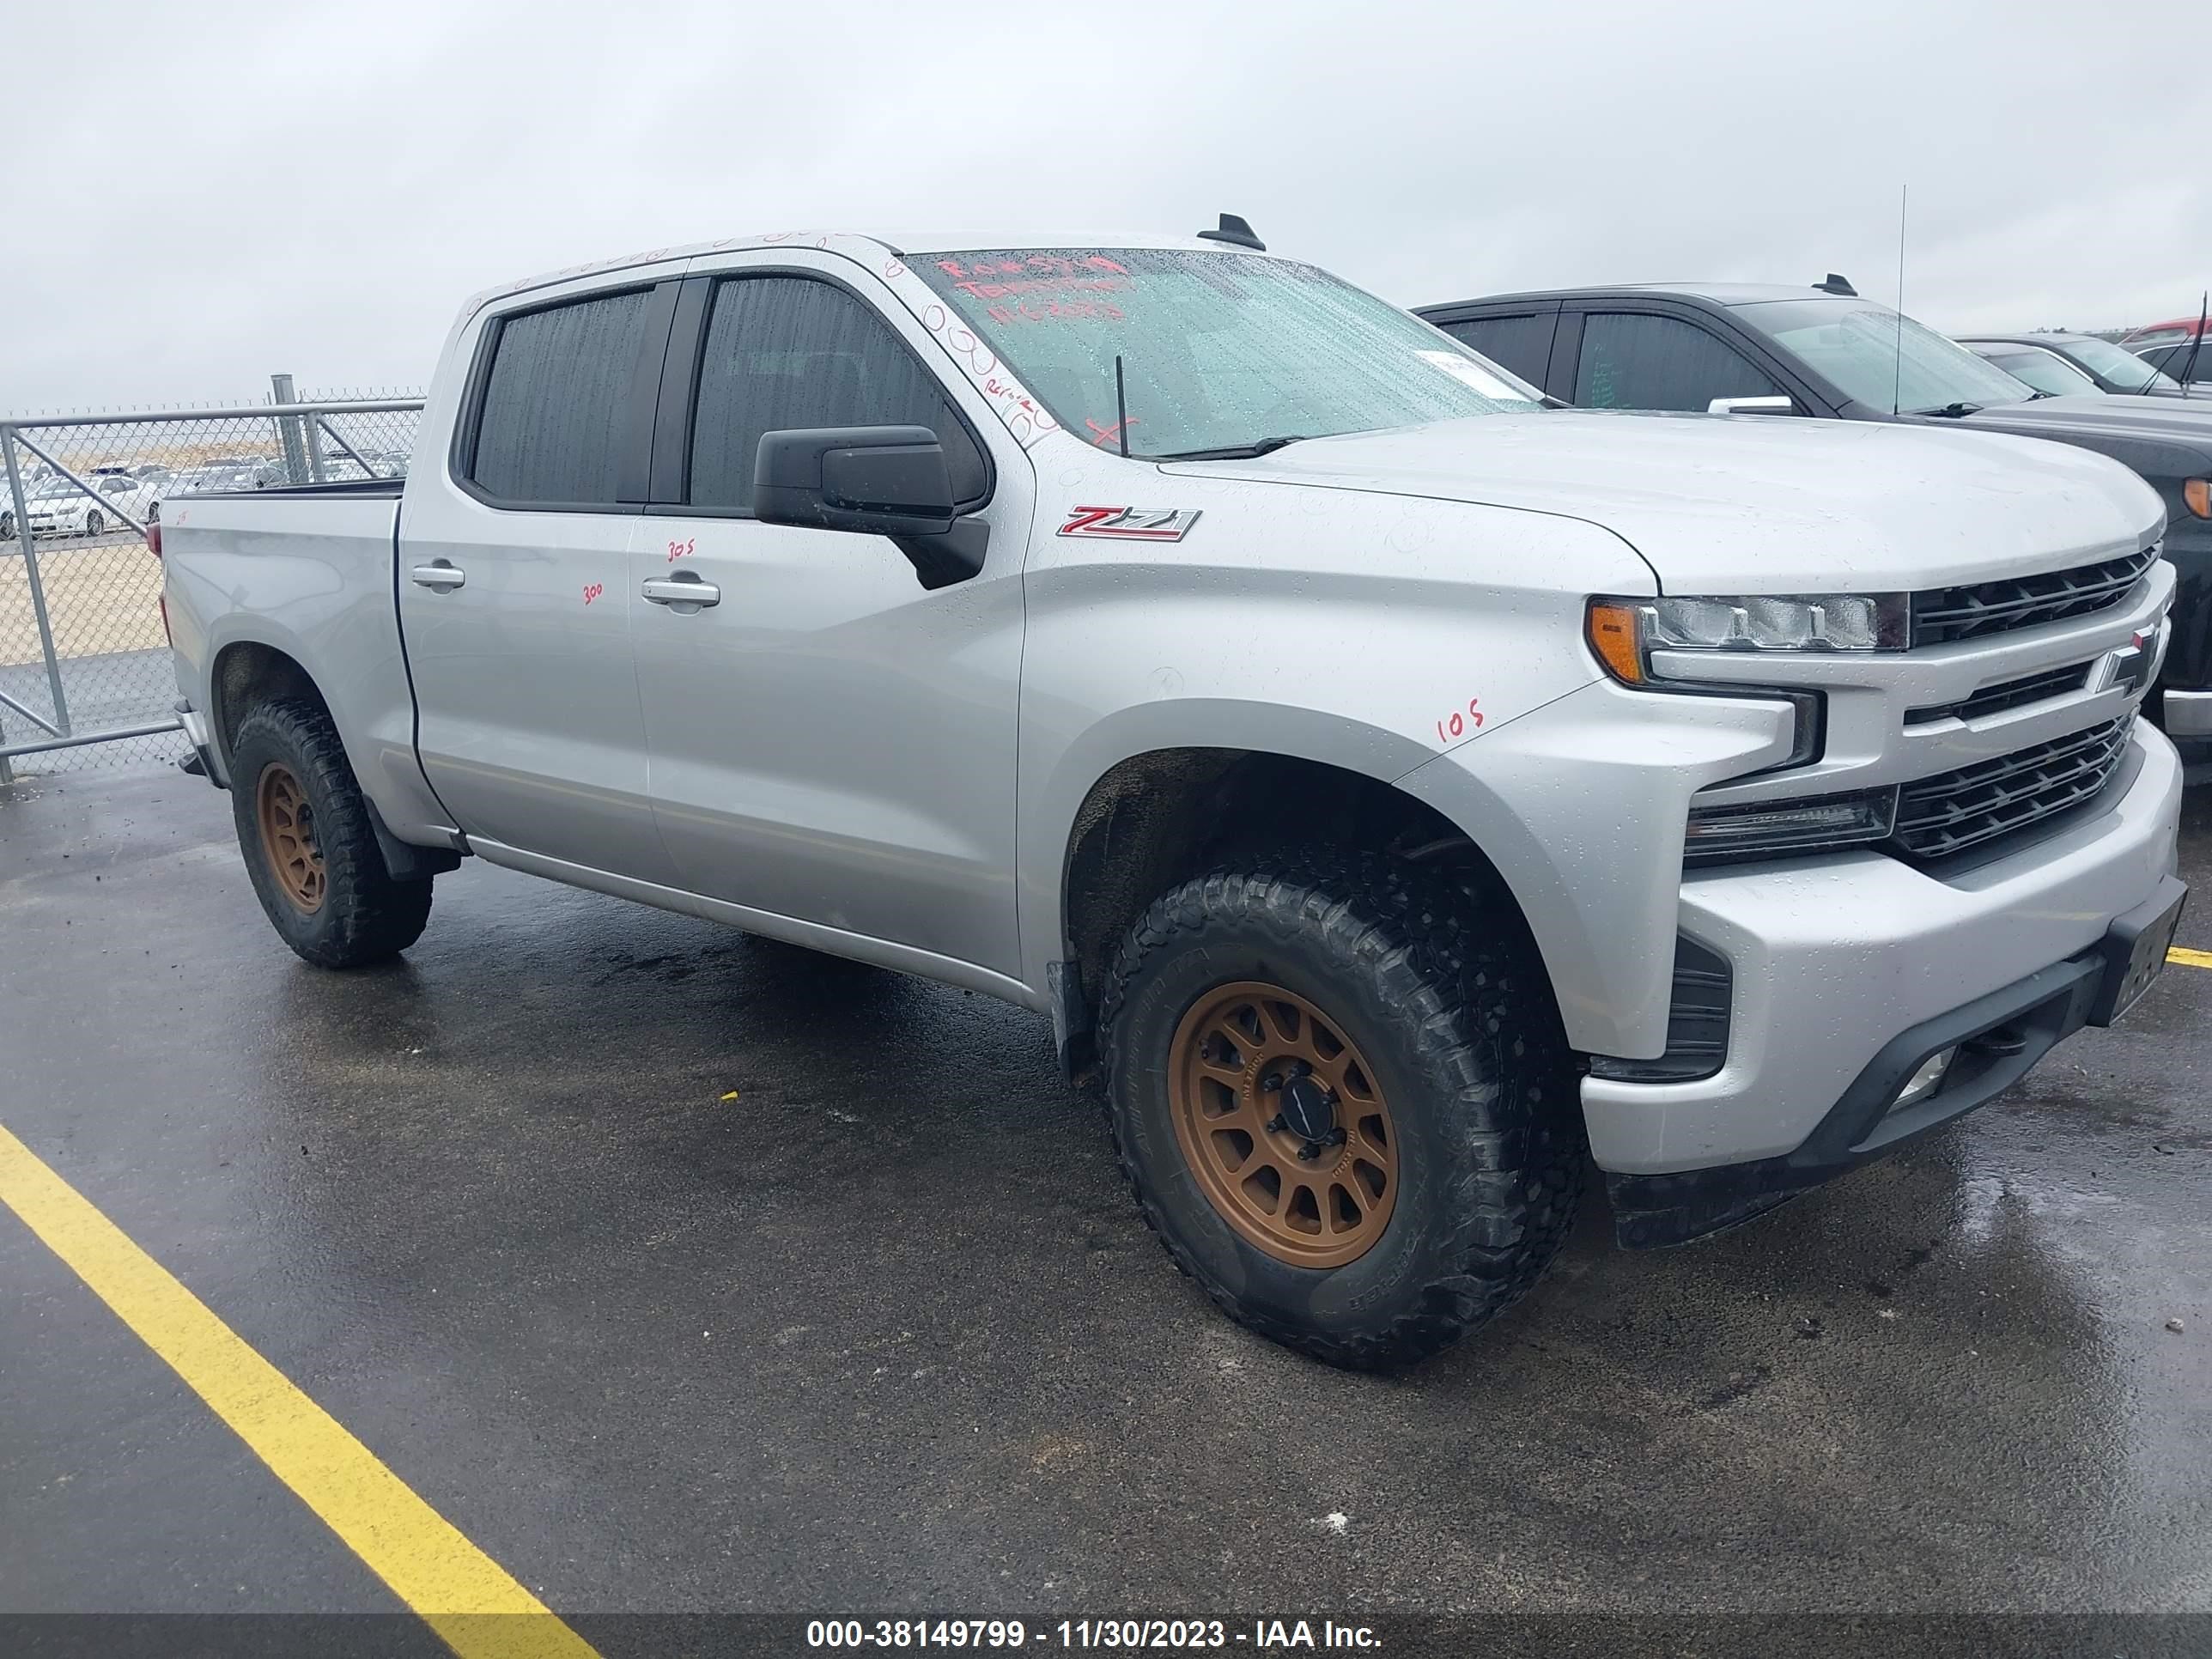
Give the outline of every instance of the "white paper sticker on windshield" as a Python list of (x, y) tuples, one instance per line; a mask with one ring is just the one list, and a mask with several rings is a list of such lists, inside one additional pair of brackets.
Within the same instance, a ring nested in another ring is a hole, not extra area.
[(1459, 354), (1443, 350), (1420, 350), (1415, 355), (1486, 398), (1510, 402), (1526, 402), (1526, 395), (1486, 369), (1482, 364)]

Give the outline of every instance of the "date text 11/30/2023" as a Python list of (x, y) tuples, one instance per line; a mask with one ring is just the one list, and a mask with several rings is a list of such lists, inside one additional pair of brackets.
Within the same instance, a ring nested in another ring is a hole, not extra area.
[(1031, 1626), (1017, 1620), (820, 1620), (808, 1621), (806, 1645), (819, 1649), (955, 1649), (1172, 1650), (1242, 1648), (1261, 1652), (1306, 1650), (1374, 1650), (1382, 1645), (1378, 1635), (1368, 1626), (1303, 1619), (1262, 1619), (1238, 1626), (1221, 1620), (1127, 1618), (1069, 1620)]

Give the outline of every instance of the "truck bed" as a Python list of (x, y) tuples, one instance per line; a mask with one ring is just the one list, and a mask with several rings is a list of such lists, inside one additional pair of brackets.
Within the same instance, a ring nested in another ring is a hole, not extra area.
[(282, 658), (302, 665), (326, 702), (368, 795), (403, 820), (388, 825), (403, 836), (437, 815), (413, 751), (414, 709), (398, 623), (395, 587), (396, 532), (404, 480), (375, 479), (173, 498), (161, 517), (165, 593), (181, 693), (221, 729), (226, 692), (252, 674), (283, 671)]

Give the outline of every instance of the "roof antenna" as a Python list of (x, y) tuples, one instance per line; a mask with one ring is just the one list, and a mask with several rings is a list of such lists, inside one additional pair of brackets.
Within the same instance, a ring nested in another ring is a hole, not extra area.
[(1129, 459), (1129, 453), (1122, 360), (1121, 354), (1116, 354), (1115, 360), (1117, 425), (1120, 453), (1122, 459)]
[(1224, 213), (1219, 216), (1218, 228), (1195, 233), (1200, 239), (1217, 241), (1261, 252), (1266, 252), (1266, 246), (1257, 236), (1245, 219), (1237, 215)]
[(1899, 238), (1895, 348), (1893, 369), (1893, 418), (1898, 416), (1901, 401), (1901, 380), (1903, 308), (1905, 276), (1906, 215), (1909, 185), (1901, 185)]

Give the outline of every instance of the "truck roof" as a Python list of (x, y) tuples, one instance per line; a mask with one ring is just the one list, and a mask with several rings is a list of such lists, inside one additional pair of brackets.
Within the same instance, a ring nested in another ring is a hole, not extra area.
[(1252, 252), (1242, 247), (1224, 250), (1222, 244), (1191, 235), (1164, 235), (1143, 233), (1042, 233), (1034, 228), (1012, 230), (984, 228), (876, 234), (814, 229), (776, 232), (657, 248), (545, 272), (479, 292), (471, 297), (465, 310), (471, 314), (493, 301), (574, 279), (708, 254), (762, 247), (805, 246), (839, 253), (866, 264), (963, 251), (1118, 247)]
[[(1589, 298), (1611, 295), (1684, 297), (1725, 306), (1818, 297), (1846, 298), (1809, 285), (1710, 283), (1678, 281), (1603, 284), (1482, 295), (1481, 304)], [(1442, 305), (1472, 302), (1460, 301), (1419, 307), (1423, 311), (1440, 308)]]

